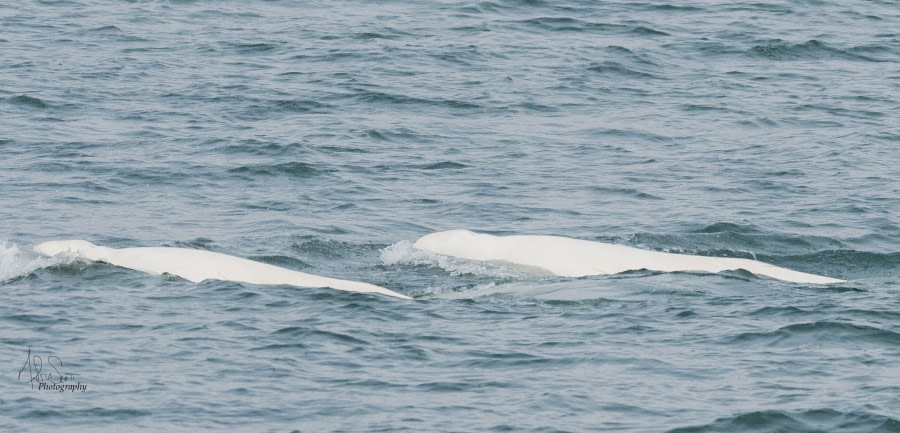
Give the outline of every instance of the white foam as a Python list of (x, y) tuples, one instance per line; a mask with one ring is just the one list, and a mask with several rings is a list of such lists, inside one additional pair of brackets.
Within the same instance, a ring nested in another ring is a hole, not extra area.
[(34, 254), (21, 252), (17, 246), (4, 240), (0, 240), (0, 283), (25, 276), (39, 269), (72, 262), (74, 258), (61, 256), (52, 258), (41, 257)]
[(532, 279), (549, 276), (548, 272), (534, 268), (509, 263), (493, 261), (480, 261), (457, 258), (414, 248), (412, 241), (402, 240), (381, 250), (380, 255), (381, 262), (387, 266), (403, 265), (408, 266), (428, 266), (440, 268), (454, 276), (471, 275), (478, 277), (484, 277), (504, 279)]

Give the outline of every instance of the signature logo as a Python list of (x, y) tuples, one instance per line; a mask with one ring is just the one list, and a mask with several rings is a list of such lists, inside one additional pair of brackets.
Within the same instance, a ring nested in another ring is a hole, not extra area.
[(60, 358), (54, 355), (48, 356), (46, 360), (47, 366), (45, 367), (43, 357), (36, 355), (32, 356), (29, 348), (25, 363), (19, 372), (17, 381), (27, 381), (34, 390), (36, 383), (39, 390), (51, 390), (61, 392), (69, 391), (72, 392), (79, 391), (84, 392), (87, 386), (76, 381), (77, 374), (67, 373), (61, 373), (62, 366), (62, 362)]

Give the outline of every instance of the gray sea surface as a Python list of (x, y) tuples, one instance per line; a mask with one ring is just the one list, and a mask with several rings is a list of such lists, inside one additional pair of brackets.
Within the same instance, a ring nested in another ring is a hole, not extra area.
[[(900, 2), (880, 0), (695, 1), (677, 2), (559, 0), (433, 1), (26, 0), (0, 3), (0, 432), (61, 431), (359, 431), (900, 432)], [(684, 254), (752, 258), (795, 270), (845, 279), (845, 283), (822, 285), (783, 282), (738, 270), (717, 274), (638, 271), (584, 278), (553, 277), (500, 263), (466, 261), (418, 251), (411, 244), (426, 233), (458, 228), (494, 234), (556, 235)], [(31, 246), (53, 239), (83, 239), (110, 247), (171, 246), (220, 252), (318, 275), (370, 282), (415, 297), (413, 301), (331, 290), (209, 281), (197, 284), (71, 257), (39, 258)]]

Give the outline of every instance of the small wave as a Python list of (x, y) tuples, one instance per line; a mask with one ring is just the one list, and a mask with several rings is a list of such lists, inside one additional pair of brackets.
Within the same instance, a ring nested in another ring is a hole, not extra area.
[(799, 236), (787, 234), (766, 232), (756, 226), (721, 222), (691, 229), (687, 233), (673, 234), (637, 233), (631, 236), (627, 243), (636, 247), (675, 253), (719, 257), (734, 257), (758, 260), (794, 270), (851, 279), (896, 276), (896, 270), (900, 262), (900, 253), (871, 253), (851, 250), (839, 239), (821, 236)]
[(604, 196), (614, 195), (618, 196), (642, 199), (663, 200), (663, 198), (631, 188), (624, 188), (604, 186), (592, 186), (590, 189)]
[(880, 60), (861, 54), (855, 53), (856, 49), (850, 49), (846, 50), (834, 47), (816, 40), (810, 40), (804, 43), (798, 44), (775, 43), (764, 45), (757, 45), (752, 48), (752, 53), (772, 60), (779, 61), (818, 60), (825, 60), (832, 59), (854, 61), (860, 61), (875, 62)]
[(363, 32), (357, 34), (353, 36), (353, 39), (364, 40), (387, 39), (396, 39), (396, 36), (390, 35), (374, 32)]
[(290, 162), (275, 164), (267, 164), (252, 166), (242, 166), (228, 170), (229, 173), (242, 174), (256, 176), (284, 176), (292, 178), (306, 178), (315, 176), (321, 174), (322, 171), (307, 163), (294, 161)]
[(427, 165), (420, 167), (424, 170), (433, 170), (456, 169), (460, 169), (468, 167), (464, 164), (451, 161), (444, 161)]
[(21, 252), (15, 244), (11, 244), (6, 241), (0, 241), (0, 284), (26, 276), (39, 269), (69, 263), (74, 260), (70, 258), (60, 257), (49, 258), (39, 257)]
[(782, 411), (772, 410), (751, 412), (718, 419), (712, 423), (706, 425), (673, 429), (668, 433), (694, 433), (744, 431), (763, 432), (779, 432), (783, 431), (798, 432), (819, 432), (830, 431), (853, 432), (895, 432), (900, 431), (900, 421), (886, 416), (862, 412), (843, 412), (830, 409), (816, 409), (803, 411)]
[(43, 109), (50, 108), (48, 104), (42, 100), (38, 98), (25, 95), (18, 95), (7, 99), (7, 102), (11, 104), (26, 107), (39, 109)]
[(165, 243), (161, 246), (170, 247), (184, 248), (195, 249), (200, 249), (209, 251), (213, 251), (213, 245), (215, 241), (211, 239), (202, 237), (198, 237), (190, 240), (184, 241), (175, 241), (170, 244)]
[(628, 78), (657, 79), (656, 75), (630, 68), (618, 62), (610, 61), (605, 61), (601, 63), (593, 65), (587, 68), (589, 71), (596, 72), (605, 75), (610, 75)]
[(746, 225), (724, 222), (718, 222), (693, 231), (695, 233), (709, 234), (716, 233), (739, 233), (743, 234), (760, 233), (760, 231), (757, 227), (750, 225)]
[(321, 114), (326, 113), (333, 107), (328, 104), (313, 100), (303, 99), (285, 99), (283, 100), (276, 100), (266, 101), (261, 104), (254, 104), (249, 106), (243, 113), (249, 118), (264, 118), (272, 113), (315, 114)]
[(900, 334), (895, 332), (870, 326), (839, 322), (818, 321), (810, 323), (800, 323), (788, 325), (771, 332), (757, 332), (740, 334), (732, 339), (732, 343), (747, 344), (761, 344), (771, 347), (787, 347), (829, 345), (837, 344), (842, 345), (849, 345), (854, 347), (864, 344), (871, 344), (893, 346), (900, 344)]
[(828, 250), (807, 254), (767, 257), (761, 254), (760, 259), (766, 261), (771, 261), (779, 266), (794, 267), (801, 269), (820, 269), (849, 279), (864, 278), (892, 278), (900, 276), (900, 253), (879, 253), (842, 249)]
[(556, 32), (599, 32), (607, 34), (625, 34), (630, 33), (645, 36), (665, 36), (669, 35), (668, 33), (645, 26), (634, 26), (596, 22), (589, 22), (569, 17), (538, 17), (515, 22), (518, 24), (537, 29)]
[(111, 421), (124, 421), (151, 415), (151, 412), (137, 409), (111, 409), (96, 407), (88, 409), (58, 410), (46, 409), (34, 409), (16, 416), (17, 418), (30, 420), (43, 418), (62, 419), (85, 419), (90, 420), (103, 419), (107, 419)]
[(335, 259), (361, 253), (359, 246), (351, 243), (330, 239), (324, 239), (316, 237), (306, 236), (300, 236), (295, 242), (291, 244), (290, 249), (306, 257), (320, 257), (324, 258)]
[(424, 143), (434, 143), (435, 141), (433, 137), (426, 136), (419, 134), (414, 131), (404, 128), (400, 128), (395, 130), (375, 129), (367, 130), (364, 132), (364, 136), (373, 140), (389, 142), (414, 142), (419, 144)]
[(106, 25), (104, 26), (91, 29), (89, 30), (92, 32), (100, 32), (117, 33), (121, 33), (122, 31), (120, 28), (114, 25)]
[(239, 54), (245, 54), (266, 53), (277, 49), (281, 46), (276, 43), (224, 43), (223, 46), (227, 49)]
[(359, 101), (369, 103), (395, 105), (420, 105), (467, 110), (484, 108), (476, 103), (464, 100), (450, 99), (441, 98), (435, 99), (425, 98), (407, 95), (373, 91), (361, 90), (355, 96)]

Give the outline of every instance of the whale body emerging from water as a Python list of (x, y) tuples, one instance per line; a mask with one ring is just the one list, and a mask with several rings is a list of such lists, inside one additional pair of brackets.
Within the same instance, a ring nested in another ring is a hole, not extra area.
[(317, 288), (324, 287), (345, 291), (380, 294), (405, 299), (413, 299), (407, 296), (373, 284), (318, 276), (304, 273), (246, 259), (208, 251), (182, 248), (162, 247), (147, 247), (115, 249), (96, 245), (84, 240), (65, 240), (41, 243), (33, 248), (36, 252), (46, 256), (52, 256), (62, 253), (73, 254), (89, 260), (105, 262), (113, 265), (157, 275), (168, 273), (196, 283), (206, 280), (221, 280), (263, 285), (291, 285), (301, 287)]
[(632, 270), (646, 270), (667, 272), (682, 271), (698, 271), (716, 273), (728, 270), (743, 269), (750, 272), (790, 282), (824, 284), (842, 282), (843, 280), (800, 272), (749, 259), (698, 256), (660, 252), (619, 245), (554, 236), (519, 235), (507, 236), (496, 236), (463, 230), (449, 230), (426, 235), (417, 240), (413, 246), (418, 249), (449, 256), (472, 260), (487, 261), (497, 261), (539, 268), (559, 276), (570, 277), (611, 274)]

